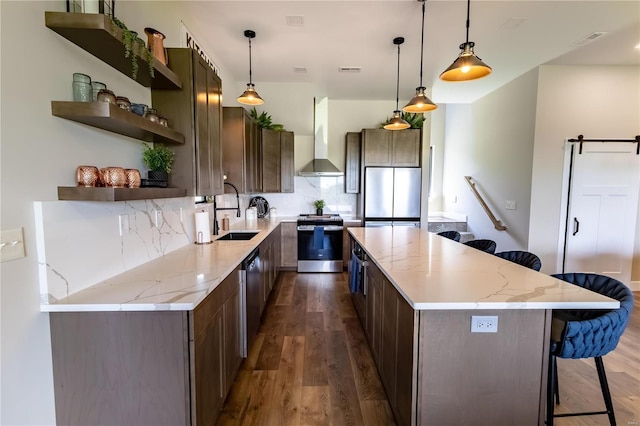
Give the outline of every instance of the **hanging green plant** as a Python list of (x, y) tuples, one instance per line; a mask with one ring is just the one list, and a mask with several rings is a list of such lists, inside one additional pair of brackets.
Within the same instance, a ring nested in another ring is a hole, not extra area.
[(286, 130), (282, 124), (272, 123), (272, 119), (270, 115), (268, 115), (265, 110), (259, 115), (255, 107), (250, 110), (250, 115), (253, 120), (257, 123), (259, 127), (271, 130), (278, 131), (284, 131)]
[(115, 17), (112, 17), (112, 26), (114, 31), (119, 27), (122, 31), (122, 37), (121, 41), (124, 45), (125, 51), (124, 58), (131, 58), (132, 72), (131, 76), (135, 81), (139, 69), (136, 52), (146, 61), (147, 61), (149, 74), (153, 79), (154, 75), (154, 65), (153, 67), (154, 58), (152, 52), (146, 48), (143, 40), (138, 37), (138, 33), (127, 28), (127, 26), (122, 21)]
[[(402, 112), (401, 117), (410, 124), (410, 129), (422, 129), (424, 121), (424, 117), (423, 113), (414, 113)], [(392, 118), (387, 118), (387, 120), (379, 125), (379, 128), (383, 128)]]

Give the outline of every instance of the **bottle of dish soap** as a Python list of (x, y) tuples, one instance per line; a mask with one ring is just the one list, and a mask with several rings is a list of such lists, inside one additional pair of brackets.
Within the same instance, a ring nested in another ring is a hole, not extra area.
[(226, 214), (222, 220), (222, 230), (225, 231), (229, 230), (229, 218)]

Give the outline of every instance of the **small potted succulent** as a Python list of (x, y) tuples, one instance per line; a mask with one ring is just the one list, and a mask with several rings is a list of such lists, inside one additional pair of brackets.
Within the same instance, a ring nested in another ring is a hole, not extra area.
[(164, 187), (168, 179), (168, 174), (171, 172), (175, 154), (165, 146), (160, 144), (155, 144), (154, 146), (144, 145), (143, 157), (143, 161), (148, 168), (148, 180), (156, 182), (165, 182)]
[(316, 209), (316, 214), (319, 216), (323, 215), (323, 208), (324, 208), (326, 204), (324, 200), (321, 199), (319, 200), (314, 201), (314, 206)]

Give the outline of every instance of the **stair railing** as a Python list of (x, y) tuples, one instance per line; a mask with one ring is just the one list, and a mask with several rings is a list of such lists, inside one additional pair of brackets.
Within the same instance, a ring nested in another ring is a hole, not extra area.
[(477, 190), (471, 176), (464, 176), (465, 180), (466, 180), (475, 196), (489, 218), (492, 222), (495, 228), (500, 231), (508, 230), (506, 226), (502, 225), (501, 221), (497, 219), (488, 206), (482, 197)]

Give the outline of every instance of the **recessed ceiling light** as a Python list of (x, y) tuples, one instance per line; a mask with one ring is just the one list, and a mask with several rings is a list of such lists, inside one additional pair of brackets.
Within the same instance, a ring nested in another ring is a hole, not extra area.
[(501, 25), (502, 30), (503, 29), (513, 29), (518, 27), (523, 23), (529, 19), (525, 17), (513, 17), (511, 18), (510, 18)]
[(355, 66), (340, 66), (338, 69), (339, 72), (353, 73), (357, 73), (361, 72), (362, 68), (363, 67)]
[(286, 16), (286, 22), (288, 26), (304, 26), (304, 17), (299, 15), (289, 15), (291, 16)]

